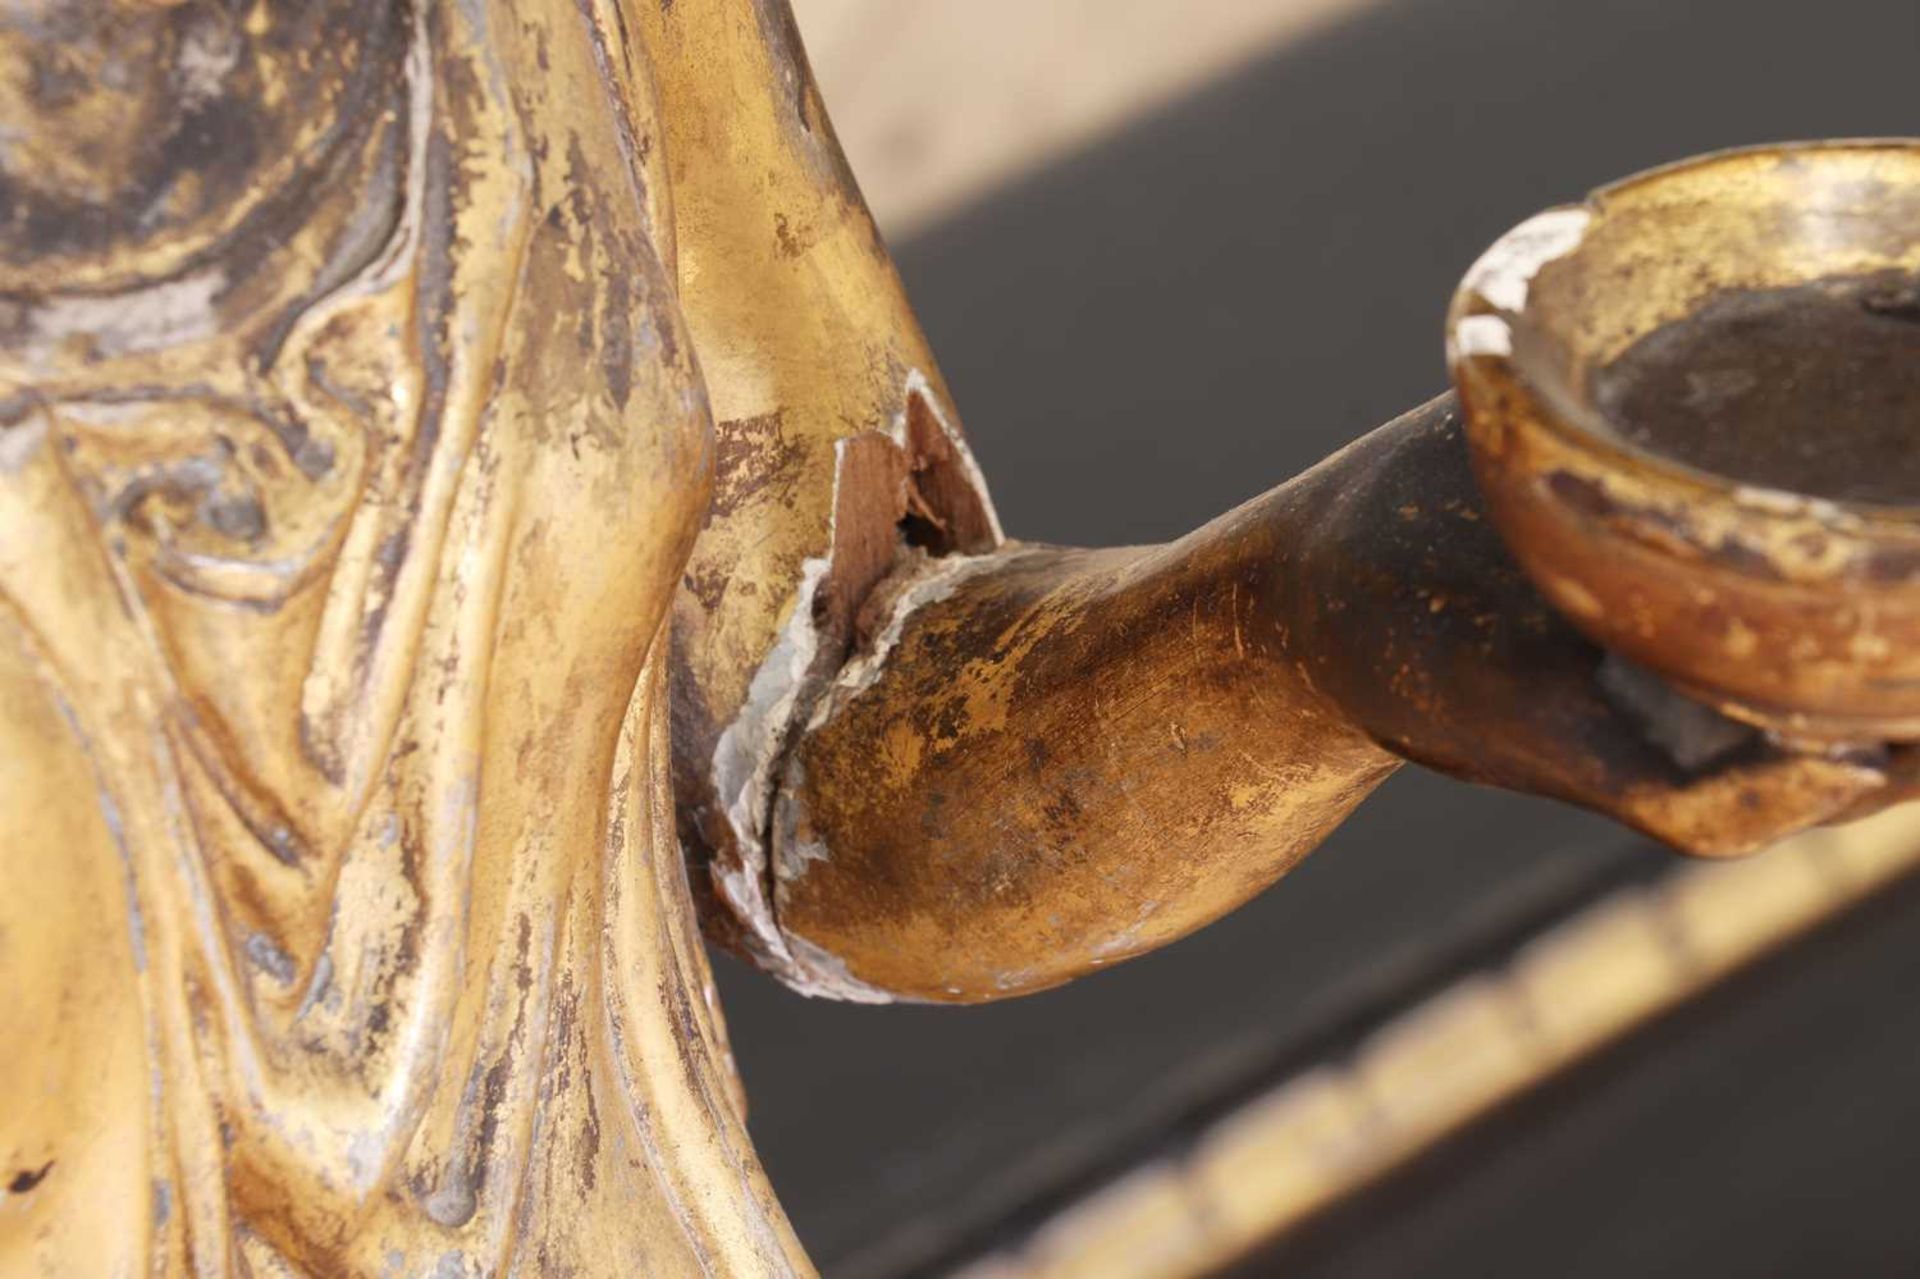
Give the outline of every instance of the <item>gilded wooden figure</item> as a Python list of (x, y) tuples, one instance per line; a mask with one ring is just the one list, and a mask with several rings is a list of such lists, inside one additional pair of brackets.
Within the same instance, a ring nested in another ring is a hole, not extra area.
[(1898, 794), (1903, 756), (1751, 737), (1705, 766), (1682, 765), (1598, 681), (1599, 652), (1531, 587), (1484, 516), (1452, 399), (1437, 400), (1171, 546), (1085, 551), (1005, 541), (945, 388), (839, 150), (780, 0), (80, 0), (9, 6), (0, 19), (0, 1041), (0, 1272), (72, 1275), (807, 1274), (747, 1139), (700, 928), (807, 992), (853, 999), (985, 1000), (1035, 990), (1180, 937), (1270, 885), (1404, 759), (1585, 804), (1696, 851), (1735, 851)]

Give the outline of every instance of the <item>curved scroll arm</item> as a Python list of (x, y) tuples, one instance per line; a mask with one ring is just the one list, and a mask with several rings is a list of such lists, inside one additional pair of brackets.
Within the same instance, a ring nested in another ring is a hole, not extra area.
[(1167, 546), (1096, 551), (1014, 545), (989, 555), (928, 561), (883, 586), (869, 606), (870, 642), (823, 697), (788, 761), (773, 820), (775, 913), (797, 958), (841, 986), (938, 1001), (978, 1001), (1045, 987), (1187, 934), (1271, 885), (1405, 759), (1466, 778), (1575, 802), (1696, 853), (1737, 853), (1883, 797), (1897, 787), (1891, 760), (1790, 754), (1704, 711), (1712, 758), (1689, 769), (1650, 737), (1644, 717), (1606, 689), (1605, 656), (1574, 632), (1527, 583), (1482, 512), (1450, 395), (1382, 427), (1305, 474)]

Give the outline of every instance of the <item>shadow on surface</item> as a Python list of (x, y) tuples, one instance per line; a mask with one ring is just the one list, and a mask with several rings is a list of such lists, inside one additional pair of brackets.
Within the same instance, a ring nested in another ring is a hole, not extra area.
[(1920, 1257), (1920, 1215), (1913, 1211), (1914, 1150), (1920, 1127), (1920, 1009), (1910, 996), (1920, 979), (1920, 880), (1908, 880), (1462, 1136), (1233, 1273), (1232, 1279), (1493, 1279), (1740, 1276), (1911, 1276)]

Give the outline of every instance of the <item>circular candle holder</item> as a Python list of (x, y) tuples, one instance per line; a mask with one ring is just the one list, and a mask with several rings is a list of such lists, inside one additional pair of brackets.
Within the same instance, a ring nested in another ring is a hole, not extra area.
[(1733, 717), (1811, 744), (1920, 740), (1920, 373), (1903, 344), (1920, 341), (1920, 141), (1888, 140), (1775, 146), (1709, 155), (1635, 176), (1526, 221), (1498, 241), (1465, 276), (1448, 315), (1448, 359), (1464, 409), (1474, 467), (1493, 518), (1515, 557), (1550, 600), (1595, 641)]

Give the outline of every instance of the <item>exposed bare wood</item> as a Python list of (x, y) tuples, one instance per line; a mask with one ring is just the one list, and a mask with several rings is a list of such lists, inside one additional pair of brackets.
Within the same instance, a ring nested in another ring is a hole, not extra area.
[(801, 990), (846, 998), (992, 999), (1057, 982), (1193, 930), (1281, 875), (1402, 758), (1586, 804), (1699, 851), (1730, 851), (1906, 793), (1912, 755), (1763, 742), (1701, 768), (1677, 767), (1597, 681), (1601, 652), (1548, 606), (1482, 520), (1451, 399), (1440, 399), (1172, 546), (1086, 552), (1005, 543), (944, 386), (830, 128), (784, 4), (341, 0), (234, 7), (197, 1), (7, 11), (0, 26), (0, 628), (0, 880), (2, 1083), (43, 1103), (0, 1111), (0, 1266), (55, 1275), (807, 1274), (747, 1138), (698, 931), (701, 921)]

